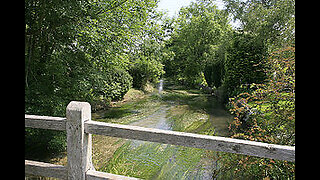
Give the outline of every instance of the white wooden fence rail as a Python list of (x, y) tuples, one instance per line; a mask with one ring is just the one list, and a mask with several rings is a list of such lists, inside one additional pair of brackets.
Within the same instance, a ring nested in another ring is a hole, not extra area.
[(156, 129), (135, 126), (115, 124), (93, 121), (91, 119), (91, 107), (89, 103), (83, 102), (71, 101), (67, 107), (66, 114), (66, 118), (58, 117), (41, 116), (31, 115), (25, 115), (25, 127), (66, 131), (67, 133), (67, 167), (47, 163), (25, 160), (25, 173), (50, 177), (54, 177), (62, 179), (79, 180), (118, 179), (137, 179), (103, 172), (95, 171), (92, 162), (92, 134), (96, 134), (122, 138), (139, 140), (169, 144), (219, 151), (248, 155), (267, 158), (290, 161), (295, 161), (295, 147), (257, 142), (216, 136), (201, 135), (197, 134)]

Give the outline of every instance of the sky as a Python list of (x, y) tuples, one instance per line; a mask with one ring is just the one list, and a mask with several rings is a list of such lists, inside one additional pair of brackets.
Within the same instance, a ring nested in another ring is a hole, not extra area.
[[(163, 10), (167, 12), (169, 17), (177, 16), (178, 13), (181, 7), (189, 6), (191, 2), (196, 2), (196, 0), (160, 0), (160, 3), (159, 1), (157, 10)], [(224, 8), (224, 4), (223, 4), (222, 0), (216, 0), (216, 2), (215, 2), (219, 10)], [(239, 22), (235, 22), (231, 21), (231, 25), (236, 28), (236, 27), (240, 27)]]
[(192, 1), (196, 1), (194, 0), (160, 0), (159, 4), (157, 9), (167, 11), (169, 17), (172, 17), (178, 13), (180, 8), (183, 6), (188, 6)]
[[(168, 16), (171, 17), (178, 14), (179, 10), (181, 7), (190, 5), (191, 2), (195, 2), (197, 0), (160, 0), (159, 4), (157, 9), (162, 10), (164, 10), (168, 12)], [(218, 7), (218, 9), (222, 9), (223, 7), (223, 2), (220, 0), (215, 0), (217, 1), (216, 4)]]

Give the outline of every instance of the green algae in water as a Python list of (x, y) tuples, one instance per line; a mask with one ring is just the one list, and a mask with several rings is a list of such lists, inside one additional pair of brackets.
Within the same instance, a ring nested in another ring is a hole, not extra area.
[(173, 149), (169, 148), (165, 145), (157, 143), (151, 143), (149, 142), (143, 143), (135, 147), (135, 145), (132, 145), (133, 141), (128, 141), (116, 151), (113, 158), (109, 161), (107, 166), (101, 170), (103, 171), (111, 173), (141, 178), (146, 179), (150, 179), (161, 170), (161, 168), (166, 161), (171, 157), (173, 153)]
[[(217, 160), (213, 157), (215, 152), (201, 149), (148, 142), (133, 140), (128, 140), (125, 144), (116, 150), (113, 156), (108, 162), (106, 166), (97, 170), (116, 174), (145, 179), (214, 179)], [(161, 97), (153, 95), (134, 103), (122, 105), (120, 110), (123, 110), (124, 117), (111, 119), (112, 121), (118, 122), (131, 122), (129, 124), (138, 126), (172, 130), (177, 131), (189, 132), (201, 134), (213, 135), (216, 130), (217, 119), (225, 123), (231, 116), (226, 113), (224, 109), (215, 104), (215, 99), (199, 94), (190, 94), (185, 91), (181, 90), (180, 91), (164, 92)], [(130, 115), (131, 110), (139, 111), (140, 113), (134, 116)], [(167, 124), (167, 126), (158, 127), (159, 122)], [(220, 129), (224, 130), (221, 125)]]
[(203, 171), (199, 165), (199, 163), (203, 158), (205, 154), (205, 150), (194, 148), (190, 148), (186, 147), (162, 144), (156, 143), (146, 142), (141, 144), (137, 146), (133, 145), (132, 141), (128, 141), (126, 144), (121, 147), (115, 152), (114, 157), (109, 161), (107, 166), (101, 170), (106, 172), (123, 175), (140, 178), (147, 179), (185, 179), (188, 177), (195, 176), (195, 173), (199, 171)]
[(190, 179), (190, 178), (194, 179), (195, 177), (196, 172), (200, 170), (201, 171), (202, 169), (201, 164), (199, 167), (198, 165), (201, 160), (202, 159), (204, 154), (204, 150), (200, 149), (192, 148), (177, 146), (170, 146), (170, 147), (175, 149), (175, 151), (173, 155), (163, 166), (160, 171), (154, 178), (155, 179)]

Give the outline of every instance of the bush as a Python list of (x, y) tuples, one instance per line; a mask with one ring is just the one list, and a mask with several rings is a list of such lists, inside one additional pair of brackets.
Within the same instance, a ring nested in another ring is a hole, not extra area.
[(104, 99), (113, 100), (121, 100), (123, 97), (129, 90), (132, 86), (132, 80), (133, 80), (130, 74), (126, 71), (125, 70), (112, 67), (110, 67), (103, 71), (101, 71), (95, 74), (91, 77), (93, 82), (92, 84), (92, 88), (90, 92), (95, 98), (99, 98), (101, 95)]
[[(57, 72), (55, 78), (56, 82), (48, 85), (50, 87), (57, 84), (61, 86), (56, 87), (54, 91), (50, 92), (45, 91), (43, 87), (30, 89), (31, 83), (28, 90), (26, 87), (25, 98), (25, 114), (34, 114), (50, 116), (58, 116), (63, 117), (65, 114), (66, 108), (69, 102), (73, 100), (90, 102), (93, 110), (95, 110), (99, 108), (108, 106), (111, 100), (118, 100), (122, 98), (130, 88), (132, 85), (132, 78), (128, 72), (122, 69), (110, 68), (104, 71), (100, 71), (96, 69), (82, 68), (85, 66), (79, 65), (63, 76)], [(57, 131), (35, 129), (25, 128), (25, 142), (26, 156), (32, 157), (34, 156), (47, 153), (58, 152), (65, 150), (66, 146), (66, 140), (65, 133)], [(79, 76), (80, 71), (89, 72), (85, 75)], [(35, 87), (38, 86), (31, 84)]]
[(154, 60), (151, 58), (141, 56), (135, 63), (130, 70), (130, 74), (132, 75), (133, 79), (133, 87), (140, 89), (142, 89), (147, 83), (148, 82), (155, 82), (164, 74), (163, 65), (162, 63), (156, 60)]
[[(239, 138), (243, 139), (268, 143), (295, 146), (295, 47), (289, 47), (275, 52), (266, 60), (270, 68), (267, 72), (269, 78), (265, 84), (256, 85), (256, 90), (251, 93), (242, 93), (231, 99), (230, 103), (232, 106), (231, 111), (234, 115), (234, 120), (229, 127), (234, 138)], [(242, 179), (262, 179), (266, 178), (277, 179), (295, 179), (295, 162), (290, 162), (249, 156), (224, 154), (222, 158), (223, 167), (220, 169), (225, 179), (228, 173), (233, 175)]]
[(66, 133), (61, 131), (50, 130), (38, 129), (29, 128), (25, 128), (25, 156), (28, 160), (29, 159), (41, 160), (53, 154), (56, 154), (62, 152), (66, 150)]

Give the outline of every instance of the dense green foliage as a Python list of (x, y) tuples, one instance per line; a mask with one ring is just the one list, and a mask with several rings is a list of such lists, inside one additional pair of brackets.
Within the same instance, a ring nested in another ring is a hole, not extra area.
[[(41, 1), (27, 1), (25, 9), (26, 19), (25, 21), (26, 25), (25, 32), (26, 36), (25, 47), (25, 69), (26, 113), (30, 113), (46, 115), (63, 115), (65, 110), (65, 105), (71, 100), (84, 100), (93, 102), (102, 94), (104, 99), (115, 100), (120, 99), (132, 84), (131, 79), (125, 71), (130, 72), (132, 62), (137, 62), (136, 57), (140, 58), (139, 54), (143, 53), (147, 53), (147, 49), (142, 49), (139, 44), (145, 44), (140, 37), (147, 36), (144, 41), (153, 41), (158, 38), (156, 35), (161, 29), (160, 25), (149, 23), (156, 20), (160, 15), (155, 12), (156, 3), (153, 1), (102, 1), (73, 1), (63, 2), (55, 1), (51, 3), (45, 3)], [(161, 66), (155, 70), (152, 68), (149, 69), (156, 71), (157, 78), (162, 71)], [(158, 62), (160, 60), (150, 57), (148, 53), (146, 57)]]
[(191, 86), (196, 86), (203, 83), (203, 72), (206, 68), (206, 64), (220, 64), (224, 56), (219, 54), (218, 49), (223, 44), (224, 40), (230, 29), (228, 22), (227, 14), (217, 9), (216, 6), (209, 2), (203, 1), (199, 1), (199, 3), (193, 3), (188, 7), (182, 8), (179, 13), (179, 17), (173, 22), (174, 30), (170, 39), (167, 43), (168, 48), (173, 52), (175, 58), (171, 58), (164, 62), (166, 67), (168, 76), (172, 75), (177, 76), (178, 80), (183, 82)]
[[(177, 18), (172, 20), (171, 26), (173, 30), (171, 37), (166, 43), (166, 47), (171, 52), (171, 56), (164, 61), (167, 76), (176, 78), (180, 82), (197, 87), (201, 84), (206, 85), (212, 88), (219, 88), (224, 90), (226, 96), (222, 98), (227, 102), (228, 98), (240, 93), (239, 89), (242, 84), (261, 83), (266, 77), (265, 71), (268, 67), (263, 62), (270, 52), (294, 43), (294, 36), (295, 32), (294, 25), (294, 2), (289, 0), (275, 1), (245, 1), (225, 0), (226, 8), (222, 10), (218, 10), (214, 4), (214, 0), (199, 0), (187, 7), (181, 9)], [(239, 22), (240, 27), (236, 29), (230, 27), (231, 17)]]
[(255, 34), (259, 40), (268, 46), (269, 53), (275, 50), (284, 46), (290, 46), (295, 40), (295, 0), (245, 0), (241, 1), (237, 0), (223, 0), (226, 5), (226, 9), (232, 16), (232, 17), (240, 22), (240, 28), (247, 32), (251, 34)]
[[(157, 41), (161, 35), (161, 26), (154, 23), (161, 15), (155, 11), (156, 2), (152, 0), (143, 1), (127, 0), (123, 1), (119, 0), (111, 1), (104, 0), (92, 1), (53, 1), (47, 2), (35, 0), (27, 0), (25, 4), (25, 113), (53, 116), (65, 116), (65, 109), (68, 103), (73, 100), (90, 102), (93, 109), (108, 107), (110, 100), (120, 100), (132, 85), (133, 81), (138, 81), (146, 74), (153, 72), (152, 77), (145, 79), (155, 81), (163, 72), (160, 59), (149, 56), (146, 49), (140, 49), (143, 36), (145, 41)], [(31, 147), (38, 135), (38, 131), (48, 137), (45, 144), (49, 145), (51, 140), (58, 136), (63, 137), (63, 133), (46, 131), (26, 129), (26, 147)], [(158, 68), (140, 69), (135, 75), (133, 79), (129, 72), (136, 67), (132, 67), (131, 63), (140, 64), (136, 59), (146, 52), (146, 58), (153, 60), (148, 63)], [(153, 53), (157, 58), (161, 55)], [(159, 42), (156, 47), (161, 47)]]
[(139, 46), (139, 50), (136, 54), (132, 63), (130, 70), (130, 74), (132, 75), (133, 79), (133, 87), (142, 89), (141, 88), (148, 82), (155, 82), (164, 74), (162, 60), (163, 42), (159, 42), (158, 39), (147, 39), (149, 40), (144, 40), (142, 44)]
[(225, 70), (224, 87), (228, 97), (231, 97), (235, 95), (239, 94), (240, 86), (243, 84), (262, 83), (266, 76), (264, 70), (266, 66), (261, 62), (263, 61), (266, 49), (265, 45), (262, 43), (257, 43), (254, 38), (254, 37), (249, 34), (244, 33), (234, 32), (232, 38), (233, 40), (230, 46), (227, 50), (227, 57), (225, 63)]
[(101, 96), (102, 98), (106, 98), (110, 100), (120, 100), (130, 88), (132, 84), (132, 78), (128, 72), (124, 70), (120, 69), (117, 69), (107, 68), (104, 73), (98, 74), (94, 74), (92, 78), (92, 83), (93, 81), (94, 87), (90, 89), (92, 97), (96, 97)]

